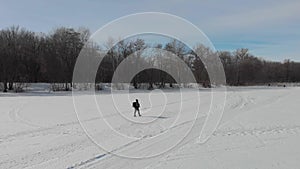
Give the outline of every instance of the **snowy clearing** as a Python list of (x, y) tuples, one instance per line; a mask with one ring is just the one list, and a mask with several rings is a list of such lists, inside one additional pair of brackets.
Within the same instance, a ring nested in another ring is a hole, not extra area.
[[(299, 104), (300, 88), (296, 87), (283, 88), (275, 87), (229, 87), (224, 114), (218, 129), (205, 144), (198, 144), (197, 140), (206, 117), (211, 97), (209, 90), (201, 90), (199, 119), (190, 133), (182, 142), (162, 154), (151, 158), (139, 159), (124, 158), (108, 153), (92, 142), (81, 127), (74, 109), (72, 95), (64, 93), (56, 94), (27, 93), (23, 94), (0, 94), (0, 168), (27, 169), (39, 168), (52, 169), (64, 168), (127, 169), (153, 168), (170, 169), (178, 168), (201, 169), (280, 169), (284, 168), (297, 169), (300, 165), (300, 121)], [(95, 111), (96, 107), (89, 107), (87, 102), (85, 109), (88, 117), (84, 121), (93, 128), (95, 136), (102, 140), (103, 145), (111, 146), (107, 148), (113, 153), (139, 157), (146, 156), (166, 149), (177, 139), (185, 135), (192, 120), (190, 116), (195, 110), (193, 106), (197, 105), (198, 99), (191, 95), (197, 89), (187, 89), (183, 91), (184, 99), (180, 101), (181, 94), (177, 91), (169, 90), (164, 91), (156, 90), (152, 92), (142, 91), (131, 93), (129, 101), (139, 98), (142, 106), (142, 117), (132, 118), (133, 112), (130, 102), (119, 102), (120, 115), (115, 109), (109, 93), (103, 92), (97, 93), (96, 99), (103, 112), (103, 117), (96, 117), (88, 112)], [(116, 131), (130, 137), (136, 137), (141, 139), (133, 142), (124, 142), (114, 139), (111, 132), (105, 129), (104, 123), (98, 124), (103, 118), (113, 126)], [(113, 95), (116, 100), (128, 97), (125, 93), (121, 92)], [(180, 109), (182, 118), (173, 125)], [(159, 135), (151, 142), (146, 139), (154, 136)], [(81, 94), (82, 101), (90, 95)], [(167, 132), (166, 134), (158, 135)]]

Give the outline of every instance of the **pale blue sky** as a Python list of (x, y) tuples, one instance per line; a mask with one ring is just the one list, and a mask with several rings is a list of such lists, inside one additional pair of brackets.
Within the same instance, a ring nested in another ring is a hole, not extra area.
[(124, 15), (140, 12), (150, 12), (150, 11), (170, 13), (185, 18), (200, 28), (211, 39), (217, 50), (231, 50), (244, 47), (249, 48), (251, 53), (265, 58), (271, 60), (281, 61), (288, 58), (293, 60), (300, 61), (300, 0), (288, 0), (284, 1), (278, 0), (201, 0), (153, 0), (149, 1), (139, 0), (105, 0), (101, 1), (93, 0), (47, 0), (49, 1), (41, 0), (6, 0), (8, 1), (0, 0), (0, 28), (5, 28), (14, 25), (19, 25), (28, 29), (39, 32), (48, 32), (59, 26), (65, 26), (76, 27), (83, 26), (88, 28), (93, 32), (105, 24)]

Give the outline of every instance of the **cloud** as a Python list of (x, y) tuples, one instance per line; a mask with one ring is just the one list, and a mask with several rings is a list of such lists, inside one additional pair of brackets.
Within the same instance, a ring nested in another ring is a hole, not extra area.
[(243, 12), (235, 13), (228, 15), (221, 16), (211, 19), (209, 23), (205, 26), (215, 31), (220, 30), (226, 30), (230, 29), (233, 30), (248, 29), (246, 30), (253, 29), (259, 29), (264, 27), (268, 27), (288, 22), (294, 19), (299, 19), (300, 11), (300, 1), (287, 2), (281, 1), (281, 3), (271, 4), (265, 4), (260, 7), (256, 8), (252, 7), (245, 10)]

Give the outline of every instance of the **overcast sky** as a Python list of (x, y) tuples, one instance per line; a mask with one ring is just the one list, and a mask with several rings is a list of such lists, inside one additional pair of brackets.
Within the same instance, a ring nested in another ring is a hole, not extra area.
[(164, 12), (176, 15), (185, 18), (197, 26), (211, 39), (217, 50), (233, 50), (239, 48), (249, 48), (251, 53), (265, 58), (271, 60), (281, 61), (285, 59), (290, 59), (300, 61), (300, 0), (246, 0), (162, 0), (153, 0), (149, 1), (137, 0), (102, 0), (104, 1), (96, 0), (27, 0), (6, 0), (8, 1), (0, 0), (0, 29), (15, 25), (19, 25), (28, 29), (39, 32), (48, 32), (59, 26), (78, 27), (82, 26), (88, 28), (93, 32), (105, 24), (122, 16), (139, 12)]

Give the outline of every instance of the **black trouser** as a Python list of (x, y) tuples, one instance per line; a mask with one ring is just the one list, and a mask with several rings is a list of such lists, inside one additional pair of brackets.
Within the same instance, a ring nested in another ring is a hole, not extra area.
[(139, 108), (135, 108), (134, 112), (134, 116), (136, 116), (136, 112), (138, 112), (138, 115), (141, 116)]

